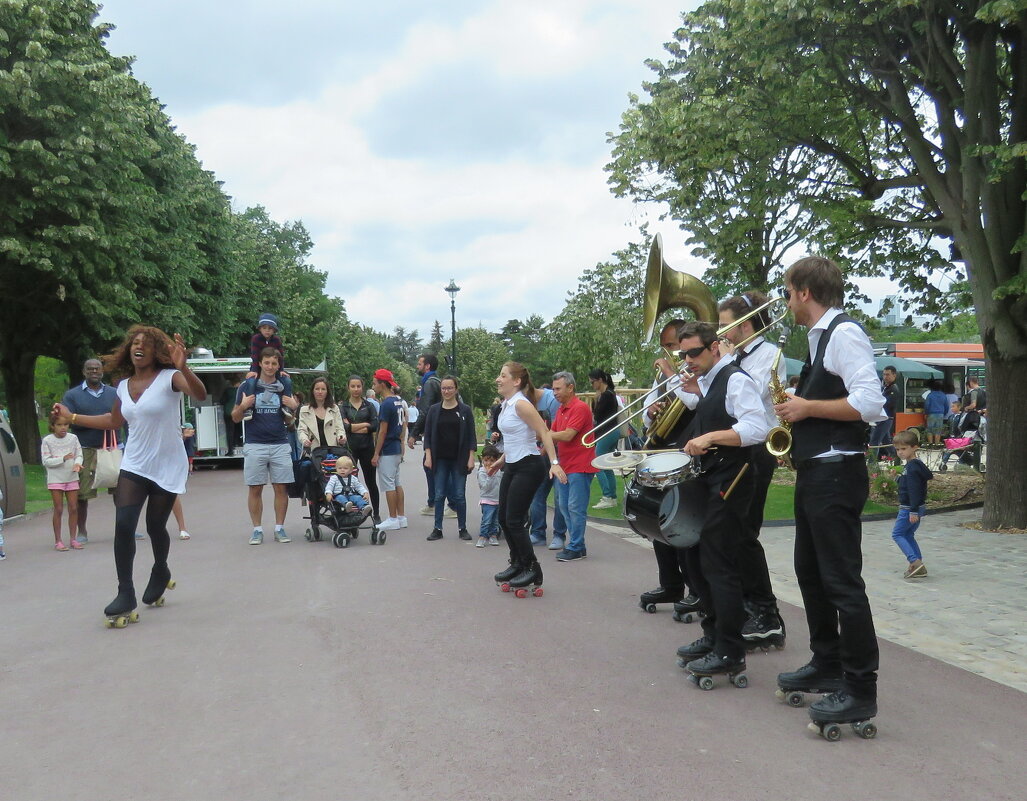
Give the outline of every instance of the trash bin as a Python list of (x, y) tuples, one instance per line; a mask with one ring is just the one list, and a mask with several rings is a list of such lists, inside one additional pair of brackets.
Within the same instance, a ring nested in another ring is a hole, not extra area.
[(21, 454), (9, 423), (0, 417), (0, 489), (3, 493), (4, 518), (16, 517), (25, 513), (26, 498), (25, 475)]

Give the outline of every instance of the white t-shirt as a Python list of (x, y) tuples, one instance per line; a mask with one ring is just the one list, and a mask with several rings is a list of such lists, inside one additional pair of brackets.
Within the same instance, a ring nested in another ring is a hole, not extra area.
[(172, 388), (172, 378), (179, 371), (168, 367), (158, 374), (136, 402), (131, 399), (128, 379), (121, 381), (117, 388), (122, 414), (129, 425), (129, 434), (125, 447), (121, 469), (151, 480), (169, 493), (184, 494), (188, 475), (188, 460), (181, 436), (180, 417), (181, 395)]
[(516, 410), (516, 404), (520, 401), (530, 402), (522, 392), (519, 391), (503, 403), (498, 419), (498, 425), (503, 437), (505, 459), (506, 463), (514, 463), (527, 456), (539, 454), (536, 442), (536, 435), (529, 425), (521, 419)]

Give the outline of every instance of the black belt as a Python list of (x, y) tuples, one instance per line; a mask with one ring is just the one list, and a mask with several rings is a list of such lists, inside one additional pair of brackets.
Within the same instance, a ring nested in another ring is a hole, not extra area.
[(800, 461), (797, 466), (799, 468), (807, 468), (818, 465), (837, 463), (848, 461), (865, 460), (865, 454), (839, 454), (826, 457), (816, 458), (811, 458)]

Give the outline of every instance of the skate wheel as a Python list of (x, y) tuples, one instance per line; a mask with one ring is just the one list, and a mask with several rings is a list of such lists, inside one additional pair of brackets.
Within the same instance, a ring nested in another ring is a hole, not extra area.
[(652, 603), (647, 603), (644, 608), (646, 612), (651, 614), (656, 612), (657, 608), (656, 604)]
[(855, 722), (851, 724), (854, 732), (864, 739), (873, 739), (877, 733), (877, 726), (871, 722), (867, 721), (865, 722)]
[(703, 676), (698, 678), (698, 685), (702, 690), (707, 691), (712, 690), (714, 686), (714, 682), (711, 676)]
[(748, 681), (747, 676), (743, 674), (744, 675), (739, 675), (732, 678), (732, 683), (735, 687), (740, 688), (746, 688), (748, 685)]
[(544, 593), (542, 587), (537, 587), (534, 589), (532, 594), (536, 597), (542, 597)]
[(507, 593), (511, 591), (511, 586), (507, 583), (502, 583), (499, 585), (502, 592)]
[(167, 585), (167, 589), (170, 590), (174, 590), (177, 585), (177, 583), (174, 579), (170, 579)]
[(109, 629), (114, 627), (115, 620), (108, 618), (105, 621), (105, 628)]
[(518, 598), (527, 598), (527, 591), (523, 588), (519, 588), (514, 591), (515, 596)]
[(694, 619), (692, 613), (687, 613), (683, 614), (675, 612), (673, 617), (675, 621), (683, 623), (688, 624), (692, 623)]
[(804, 697), (802, 693), (798, 692), (792, 692), (787, 695), (787, 702), (791, 707), (800, 708), (804, 705)]
[(165, 600), (164, 596), (160, 596), (153, 604), (154, 607), (163, 607), (165, 604)]
[(139, 620), (139, 614), (137, 611), (133, 611), (128, 617), (128, 623), (137, 623)]
[(824, 726), (822, 730), (822, 734), (827, 741), (831, 742), (835, 742), (839, 740), (841, 736), (841, 728), (836, 724), (831, 723)]
[(114, 621), (114, 627), (119, 629), (127, 626), (128, 622), (126, 617), (122, 616), (118, 616)]

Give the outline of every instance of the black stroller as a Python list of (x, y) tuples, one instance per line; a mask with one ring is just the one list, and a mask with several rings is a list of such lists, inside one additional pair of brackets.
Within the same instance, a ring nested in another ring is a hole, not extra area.
[(358, 539), (360, 528), (370, 528), (369, 538), (372, 545), (385, 545), (387, 533), (378, 529), (370, 515), (365, 511), (346, 512), (342, 506), (334, 501), (326, 501), (325, 493), (328, 480), (335, 473), (337, 457), (351, 456), (349, 449), (341, 447), (315, 448), (309, 457), (308, 476), (305, 489), (306, 498), (311, 526), (305, 531), (305, 537), (309, 543), (330, 539), (336, 548), (347, 548), (352, 540)]

